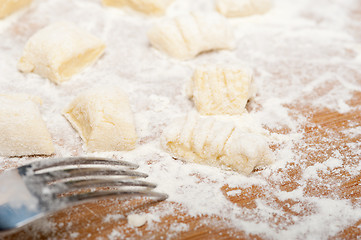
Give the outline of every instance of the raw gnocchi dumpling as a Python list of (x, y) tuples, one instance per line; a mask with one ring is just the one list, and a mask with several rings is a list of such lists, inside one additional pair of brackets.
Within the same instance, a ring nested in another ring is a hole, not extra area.
[(5, 156), (15, 156), (38, 155), (50, 155), (54, 153), (54, 148), (50, 134), (41, 116), (38, 106), (42, 102), (40, 98), (30, 96), (23, 94), (0, 94), (0, 155)]
[(247, 175), (251, 173), (254, 168), (272, 163), (274, 159), (273, 153), (270, 149), (268, 142), (268, 138), (266, 136), (256, 132), (250, 132), (240, 127), (232, 121), (224, 120), (218, 120), (214, 117), (201, 117), (194, 113), (190, 113), (187, 117), (179, 119), (168, 126), (164, 131), (161, 138), (162, 146), (173, 155), (186, 161), (220, 167), (227, 167), (233, 170)]
[(133, 114), (130, 107), (128, 97), (124, 92), (117, 88), (112, 88), (91, 89), (82, 93), (77, 96), (63, 112), (64, 115), (79, 134), (87, 146), (87, 150), (92, 152), (115, 151), (131, 150), (135, 148), (137, 137), (134, 123)]
[(43, 77), (45, 77), (58, 84), (67, 80), (72, 76), (80, 72), (86, 67), (95, 62), (103, 52), (105, 48), (105, 44), (101, 40), (70, 23), (66, 22), (57, 22), (42, 29), (33, 35), (28, 41), (25, 46), (23, 54), (18, 64), (18, 69), (24, 73), (32, 72), (36, 73)]
[(203, 66), (196, 68), (188, 90), (189, 97), (193, 99), (195, 105), (199, 113), (206, 115), (211, 115), (224, 114), (233, 115), (242, 114), (245, 110), (246, 102), (254, 95), (255, 91), (253, 80), (253, 71), (247, 67), (211, 65), (207, 66)]
[(0, 19), (5, 17), (29, 5), (32, 1), (33, 0), (0, 0)]
[(124, 6), (130, 7), (135, 10), (147, 14), (156, 15), (160, 15), (164, 14), (167, 8), (174, 0), (102, 0), (103, 4), (107, 6), (120, 7), (126, 7)]
[(216, 7), (218, 11), (222, 14), (227, 17), (244, 17), (257, 14), (263, 14), (270, 10), (272, 6), (272, 4), (271, 0), (217, 0), (216, 3)]
[(179, 16), (172, 19), (167, 19), (162, 21), (155, 25), (149, 30), (148, 35), (151, 44), (156, 48), (166, 53), (172, 57), (185, 60), (186, 59), (190, 59), (202, 52), (213, 50), (228, 49), (232, 49), (234, 46), (234, 38), (232, 30), (223, 17), (217, 14), (209, 14), (193, 13), (187, 15)]

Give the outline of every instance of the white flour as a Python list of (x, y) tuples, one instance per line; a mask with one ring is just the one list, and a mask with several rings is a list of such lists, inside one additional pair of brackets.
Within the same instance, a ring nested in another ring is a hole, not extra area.
[[(316, 196), (307, 193), (311, 182), (330, 188), (339, 182), (336, 177), (327, 182), (322, 178), (323, 174), (344, 175), (348, 179), (360, 173), (361, 165), (360, 121), (350, 120), (344, 128), (320, 137), (320, 143), (314, 143), (303, 129), (311, 116), (311, 112), (303, 113), (297, 109), (309, 107), (313, 109), (328, 109), (337, 113), (349, 113), (361, 110), (360, 105), (350, 104), (350, 99), (361, 90), (361, 40), (360, 13), (354, 17), (361, 8), (359, 0), (334, 1), (330, 0), (309, 0), (297, 1), (275, 0), (273, 9), (266, 15), (229, 20), (236, 30), (237, 48), (233, 51), (222, 51), (203, 54), (190, 61), (180, 61), (172, 59), (150, 47), (147, 38), (147, 29), (160, 18), (149, 17), (132, 12), (102, 7), (99, 0), (83, 0), (71, 1), (55, 0), (49, 1), (35, 0), (28, 11), (22, 11), (0, 22), (0, 89), (2, 93), (17, 92), (40, 96), (44, 103), (40, 110), (53, 138), (57, 157), (87, 155), (122, 158), (140, 165), (140, 170), (149, 174), (148, 180), (158, 184), (157, 190), (170, 194), (168, 200), (181, 204), (190, 216), (205, 214), (219, 216), (231, 227), (268, 238), (279, 239), (326, 239), (361, 219), (361, 206), (336, 195)], [(184, 89), (196, 65), (207, 63), (233, 63), (244, 62), (254, 68), (256, 74), (255, 79), (258, 89), (257, 96), (250, 105), (250, 112), (254, 119), (273, 131), (278, 130), (287, 134), (274, 136), (284, 143), (276, 147), (277, 162), (266, 169), (253, 173), (249, 177), (211, 167), (184, 163), (173, 159), (160, 148), (159, 137), (165, 126), (172, 120), (194, 109), (191, 101), (187, 99)], [(99, 85), (118, 85), (129, 95), (131, 106), (134, 112), (139, 140), (138, 146), (134, 151), (109, 153), (89, 154), (83, 151), (81, 139), (61, 114), (62, 109), (81, 91)], [(66, 83), (56, 85), (34, 74), (25, 75), (17, 71), (16, 65), (27, 39), (39, 29), (57, 20), (67, 20), (90, 32), (106, 42), (107, 48), (102, 58), (92, 66)], [(192, 11), (214, 12), (213, 0), (177, 0), (170, 8), (167, 15), (174, 16)], [(232, 189), (238, 187), (246, 188), (256, 186), (263, 189), (265, 196), (256, 200), (254, 208), (246, 208), (233, 203), (226, 198), (245, 195), (241, 190)], [(150, 208), (151, 216), (146, 229), (157, 229), (162, 217), (173, 212), (155, 207)], [(35, 158), (0, 158), (0, 168), (10, 168), (30, 161)], [(168, 230), (170, 238), (190, 228), (187, 224), (174, 222)], [(304, 170), (301, 179), (291, 179), (286, 172), (294, 167), (293, 162)], [(333, 143), (341, 139), (339, 133), (351, 140), (345, 144), (350, 151), (338, 151)], [(124, 236), (123, 229), (115, 227), (108, 238), (115, 239)], [(286, 191), (281, 186), (288, 181), (297, 185), (293, 191)], [(230, 189), (225, 195), (221, 189), (226, 184)], [(136, 229), (135, 236), (141, 237), (142, 232)], [(109, 214), (105, 220), (118, 218)], [(70, 237), (78, 237), (78, 232), (73, 232)], [(314, 155), (304, 154), (305, 149)]]

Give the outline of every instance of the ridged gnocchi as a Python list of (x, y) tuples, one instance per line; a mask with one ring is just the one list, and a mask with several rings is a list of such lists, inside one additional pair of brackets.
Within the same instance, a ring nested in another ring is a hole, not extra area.
[(118, 7), (129, 7), (135, 10), (146, 14), (155, 15), (160, 15), (164, 14), (169, 5), (175, 0), (102, 0), (102, 3), (107, 6)]
[(274, 156), (269, 146), (267, 137), (257, 132), (251, 132), (232, 121), (224, 120), (218, 120), (214, 117), (203, 117), (191, 112), (187, 117), (178, 119), (169, 125), (164, 131), (161, 138), (162, 146), (174, 156), (182, 159), (186, 161), (191, 162), (219, 167), (226, 167), (246, 175), (250, 174), (256, 167), (271, 164), (274, 160)]
[(176, 17), (172, 19), (166, 19), (153, 26), (148, 33), (148, 37), (151, 44), (156, 48), (166, 53), (172, 57), (184, 60), (193, 58), (199, 54), (206, 51), (225, 49), (232, 49), (234, 46), (234, 40), (233, 31), (222, 16), (215, 14), (210, 14), (192, 13), (190, 14)]
[(222, 114), (235, 115), (244, 113), (247, 101), (255, 94), (255, 87), (253, 81), (253, 72), (249, 67), (223, 66), (209, 65), (205, 66), (197, 67), (194, 73), (188, 89), (188, 95), (193, 101), (199, 113), (206, 115), (213, 115)]
[(272, 4), (271, 0), (217, 0), (216, 3), (216, 9), (223, 15), (227, 17), (244, 17), (253, 15), (258, 14), (263, 14), (270, 10), (272, 6)]

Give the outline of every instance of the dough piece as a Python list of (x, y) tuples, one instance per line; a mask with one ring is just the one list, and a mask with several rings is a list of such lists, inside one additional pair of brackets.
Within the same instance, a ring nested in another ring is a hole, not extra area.
[(68, 79), (75, 74), (79, 73), (86, 67), (92, 64), (103, 53), (105, 46), (103, 42), (97, 38), (69, 23), (65, 22), (57, 22), (42, 29), (32, 36), (27, 42), (22, 56), (18, 64), (18, 69), (24, 73), (33, 72), (45, 77), (58, 84)]
[(162, 146), (176, 157), (180, 158), (186, 161), (220, 167), (223, 166), (230, 168), (233, 170), (247, 175), (251, 173), (255, 167), (261, 166), (272, 163), (274, 159), (273, 153), (270, 149), (268, 144), (267, 137), (259, 133), (246, 131), (245, 129), (241, 128), (232, 121), (218, 120), (213, 117), (200, 117), (193, 113), (184, 118), (182, 118), (169, 125), (163, 132), (161, 140)]
[(6, 17), (15, 12), (29, 5), (33, 1), (31, 0), (0, 0), (0, 19)]
[(234, 37), (232, 32), (225, 19), (221, 16), (217, 14), (207, 14), (193, 13), (191, 14), (177, 17), (173, 19), (168, 19), (161, 22), (152, 27), (148, 33), (148, 38), (153, 46), (158, 49), (165, 52), (172, 57), (185, 60), (186, 59), (190, 59), (202, 52), (213, 50), (226, 49), (232, 49), (234, 46)]
[(51, 137), (41, 116), (38, 108), (38, 104), (41, 104), (41, 99), (39, 98), (21, 94), (0, 94), (0, 155), (5, 156), (45, 155), (50, 155), (54, 153), (54, 148)]
[(253, 81), (253, 73), (251, 69), (244, 67), (232, 67), (210, 66), (204, 66), (202, 67), (198, 67), (195, 71), (190, 85), (189, 94), (191, 98), (192, 98), (199, 113), (206, 115), (211, 115), (224, 114), (235, 115), (243, 113), (247, 102), (255, 93)]
[(137, 11), (152, 15), (163, 15), (168, 7), (174, 0), (102, 0), (103, 4), (107, 6), (119, 7), (123, 7), (127, 6)]
[(216, 3), (216, 7), (218, 11), (222, 14), (227, 17), (244, 17), (253, 15), (258, 14), (263, 14), (269, 11), (272, 6), (272, 4), (271, 0), (217, 0)]
[(131, 150), (135, 148), (137, 138), (132, 111), (131, 111), (127, 95), (117, 88), (105, 88), (101, 89), (92, 89), (78, 95), (64, 111), (63, 114), (77, 131), (87, 146), (87, 150), (92, 152), (105, 151), (114, 151)]

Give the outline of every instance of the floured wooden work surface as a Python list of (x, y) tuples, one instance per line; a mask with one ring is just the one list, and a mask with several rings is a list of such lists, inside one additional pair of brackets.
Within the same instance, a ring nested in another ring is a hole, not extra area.
[[(140, 239), (224, 239), (235, 238), (278, 239), (282, 238), (323, 239), (349, 239), (361, 236), (360, 176), (361, 144), (361, 4), (358, 0), (341, 1), (305, 1), (292, 2), (284, 0), (275, 1), (273, 9), (266, 15), (229, 20), (236, 30), (237, 48), (233, 51), (225, 51), (202, 54), (193, 60), (184, 62), (171, 59), (151, 48), (146, 37), (146, 31), (157, 18), (140, 15), (130, 11), (103, 8), (98, 1), (44, 1), (38, 0), (29, 9), (1, 21), (0, 44), (0, 80), (1, 92), (20, 92), (38, 95), (43, 99), (42, 114), (52, 135), (58, 157), (85, 155), (80, 138), (61, 115), (61, 111), (79, 92), (92, 86), (111, 84), (121, 86), (129, 95), (140, 140), (135, 151), (95, 154), (91, 156), (113, 157), (134, 162), (140, 165), (140, 170), (150, 175), (148, 180), (158, 184), (158, 191), (167, 192), (170, 197), (166, 202), (147, 205), (145, 200), (122, 201), (114, 199), (90, 203), (64, 210), (7, 237), (7, 239)], [(272, 146), (277, 157), (276, 163), (269, 167), (255, 171), (248, 177), (229, 171), (174, 160), (159, 147), (159, 135), (170, 121), (194, 109), (183, 90), (196, 65), (210, 62), (232, 63), (241, 61), (254, 68), (258, 94), (248, 107), (252, 116), (271, 132), (278, 134), (279, 143)], [(60, 19), (71, 21), (104, 40), (107, 45), (106, 53), (95, 65), (63, 84), (58, 86), (34, 74), (23, 75), (16, 70), (16, 64), (26, 41), (33, 33), (47, 24)], [(169, 17), (195, 10), (214, 11), (213, 2), (208, 0), (188, 1), (179, 0), (167, 11)], [(148, 214), (148, 222), (139, 229), (127, 225), (126, 214)], [(0, 169), (12, 168), (35, 159), (34, 158), (0, 158)]]

